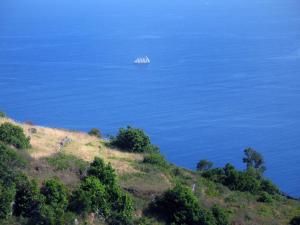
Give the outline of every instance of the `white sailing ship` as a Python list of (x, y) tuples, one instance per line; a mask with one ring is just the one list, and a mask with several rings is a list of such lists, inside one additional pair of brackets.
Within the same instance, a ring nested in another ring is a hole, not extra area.
[(150, 58), (149, 60), (148, 56), (144, 56), (146, 57), (138, 57), (138, 58), (134, 60), (134, 64), (150, 64)]

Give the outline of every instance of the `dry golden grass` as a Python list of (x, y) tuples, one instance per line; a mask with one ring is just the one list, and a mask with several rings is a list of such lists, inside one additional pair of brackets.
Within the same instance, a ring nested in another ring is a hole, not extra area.
[[(90, 162), (97, 156), (102, 158), (108, 162), (110, 162), (119, 174), (131, 172), (139, 172), (129, 164), (133, 161), (139, 161), (143, 159), (142, 155), (139, 154), (127, 153), (114, 149), (109, 148), (105, 146), (105, 142), (87, 134), (83, 132), (71, 131), (66, 130), (25, 124), (17, 122), (7, 118), (0, 118), (0, 124), (5, 122), (9, 122), (20, 126), (24, 129), (24, 133), (31, 138), (31, 142), (32, 148), (30, 151), (31, 156), (37, 159), (49, 156), (62, 151), (66, 154), (71, 154), (86, 161)], [(66, 146), (61, 147), (60, 142), (66, 137), (72, 140), (70, 143), (65, 145)], [(33, 134), (29, 132), (29, 128), (36, 128), (37, 133)]]

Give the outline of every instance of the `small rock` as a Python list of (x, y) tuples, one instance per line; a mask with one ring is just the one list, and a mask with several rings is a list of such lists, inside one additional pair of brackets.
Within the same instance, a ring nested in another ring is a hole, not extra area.
[(37, 129), (32, 127), (33, 128), (29, 128), (28, 131), (28, 132), (32, 134), (36, 134), (37, 133)]
[(62, 147), (66, 146), (66, 145), (71, 143), (72, 141), (73, 140), (68, 137), (63, 138), (60, 142), (60, 146)]

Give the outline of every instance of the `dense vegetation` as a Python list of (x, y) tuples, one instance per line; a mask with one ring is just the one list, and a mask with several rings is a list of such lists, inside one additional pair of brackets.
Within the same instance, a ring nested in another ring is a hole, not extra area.
[(87, 175), (82, 181), (79, 188), (73, 192), (71, 199), (70, 206), (71, 209), (78, 214), (84, 214), (95, 213), (99, 216), (106, 220), (110, 224), (130, 224), (132, 219), (133, 206), (131, 200), (127, 195), (123, 193), (118, 185), (117, 186), (115, 172), (109, 164), (107, 165), (99, 158), (95, 158), (95, 159), (88, 169)]
[(279, 189), (269, 181), (265, 179), (254, 171), (253, 170), (241, 171), (236, 170), (234, 166), (230, 164), (226, 164), (224, 168), (216, 168), (203, 172), (202, 176), (212, 181), (220, 183), (228, 187), (232, 190), (244, 191), (249, 192), (256, 194), (262, 191), (264, 191), (270, 194), (279, 194)]
[[(0, 202), (0, 219), (5, 220), (12, 214), (17, 218), (23, 218), (24, 224), (47, 224), (51, 225), (68, 224), (73, 224), (76, 215), (83, 218), (90, 213), (94, 213), (100, 217), (109, 224), (130, 224), (132, 220), (132, 214), (133, 210), (132, 201), (122, 190), (117, 183), (115, 171), (110, 164), (105, 164), (102, 159), (96, 158), (87, 169), (87, 173), (82, 179), (78, 188), (71, 193), (65, 185), (57, 178), (45, 180), (40, 187), (36, 181), (29, 179), (26, 175), (21, 173), (21, 169), (26, 166), (26, 161), (19, 151), (0, 143)], [(2, 141), (17, 148), (29, 147), (29, 140), (25, 136), (22, 129), (9, 123), (6, 123), (0, 126)], [(46, 159), (59, 169), (63, 169), (61, 161), (66, 159), (60, 156), (55, 156), (57, 158)], [(69, 161), (74, 160), (72, 157), (68, 157)], [(24, 143), (19, 145), (14, 143)]]
[(111, 144), (125, 151), (132, 152), (140, 152), (138, 153), (147, 152), (157, 152), (159, 151), (157, 147), (151, 144), (151, 142), (149, 136), (145, 134), (143, 130), (135, 128), (128, 126), (126, 129), (122, 127), (116, 137), (112, 137)]
[(30, 147), (29, 138), (27, 138), (24, 134), (23, 129), (20, 127), (7, 122), (0, 125), (0, 141), (6, 144), (11, 145), (19, 149), (23, 149), (28, 148)]
[(143, 161), (145, 163), (147, 163), (163, 167), (167, 167), (168, 165), (167, 161), (165, 159), (161, 154), (157, 153), (152, 153), (145, 155)]
[(202, 208), (197, 198), (193, 194), (189, 188), (179, 185), (174, 188), (165, 192), (162, 196), (157, 197), (151, 206), (151, 210), (155, 213), (159, 215), (169, 224), (194, 225), (228, 225), (229, 221), (228, 216), (225, 211), (218, 207), (217, 206), (213, 207), (211, 211), (206, 209)]
[[(0, 191), (0, 219), (7, 219), (13, 213), (14, 217), (24, 218), (24, 224), (45, 224), (54, 225), (73, 224), (75, 217), (84, 217), (90, 213), (94, 213), (105, 220), (109, 224), (130, 224), (132, 220), (132, 215), (133, 209), (131, 200), (121, 189), (116, 182), (116, 176), (112, 168), (104, 163), (100, 158), (96, 158), (89, 168), (87, 174), (81, 182), (79, 187), (71, 194), (62, 182), (57, 179), (46, 180), (40, 188), (35, 180), (29, 180), (28, 177), (20, 173), (17, 177), (13, 176), (1, 176)], [(14, 150), (5, 147), (8, 153)], [(9, 177), (10, 179), (4, 179), (4, 177)], [(7, 169), (6, 173), (11, 173)], [(14, 203), (12, 208), (12, 201)]]
[[(31, 158), (26, 148), (30, 147), (29, 140), (20, 127), (4, 122), (0, 127), (4, 127), (3, 131), (5, 138), (0, 141), (0, 224), (9, 225), (62, 225), (66, 224), (133, 225), (161, 225), (165, 224), (180, 225), (195, 225), (260, 224), (299, 224), (300, 204), (296, 201), (287, 199), (272, 182), (264, 178), (265, 164), (262, 155), (253, 149), (247, 147), (243, 161), (246, 166), (245, 171), (239, 171), (232, 165), (228, 164), (223, 168), (213, 168), (213, 163), (206, 160), (199, 161), (196, 172), (177, 167), (167, 162), (159, 152), (157, 148), (152, 145), (148, 136), (141, 130), (129, 127), (121, 130), (116, 137), (112, 139), (112, 144), (124, 151), (139, 152), (137, 161), (127, 161), (123, 158), (118, 159), (121, 164), (130, 163), (135, 171), (117, 174), (112, 164), (106, 162), (97, 156), (90, 164), (72, 155), (66, 154), (62, 151), (46, 158), (38, 159)], [(28, 143), (21, 147), (15, 143)]]
[(197, 164), (196, 168), (197, 168), (198, 171), (205, 171), (211, 169), (213, 167), (213, 163), (207, 160), (200, 160)]
[(256, 171), (258, 173), (263, 174), (266, 169), (264, 160), (261, 154), (255, 150), (251, 148), (246, 148), (244, 151), (245, 157), (243, 158), (243, 162), (247, 164), (246, 165), (247, 170), (252, 169)]
[[(242, 161), (246, 164), (246, 171), (240, 171), (236, 170), (234, 166), (230, 164), (226, 164), (224, 168), (215, 168), (211, 169), (206, 166), (205, 171), (203, 171), (201, 175), (206, 178), (212, 181), (220, 183), (228, 187), (229, 189), (238, 191), (249, 192), (253, 194), (259, 194), (261, 195), (259, 199), (262, 202), (271, 202), (271, 195), (276, 195), (281, 194), (279, 190), (272, 182), (268, 180), (263, 177), (263, 172), (265, 171), (264, 160), (261, 154), (250, 148), (244, 150), (245, 156)], [(199, 164), (196, 166), (199, 167)]]
[(89, 135), (94, 136), (100, 138), (102, 137), (100, 130), (97, 128), (92, 128), (88, 133)]

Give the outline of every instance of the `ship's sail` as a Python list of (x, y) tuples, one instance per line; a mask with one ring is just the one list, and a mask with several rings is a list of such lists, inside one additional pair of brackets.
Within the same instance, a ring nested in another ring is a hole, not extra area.
[(136, 59), (134, 61), (135, 64), (149, 64), (150, 62), (150, 58), (149, 60), (148, 56), (144, 56), (146, 57), (139, 57)]
[(146, 56), (146, 63), (150, 63), (150, 59)]

